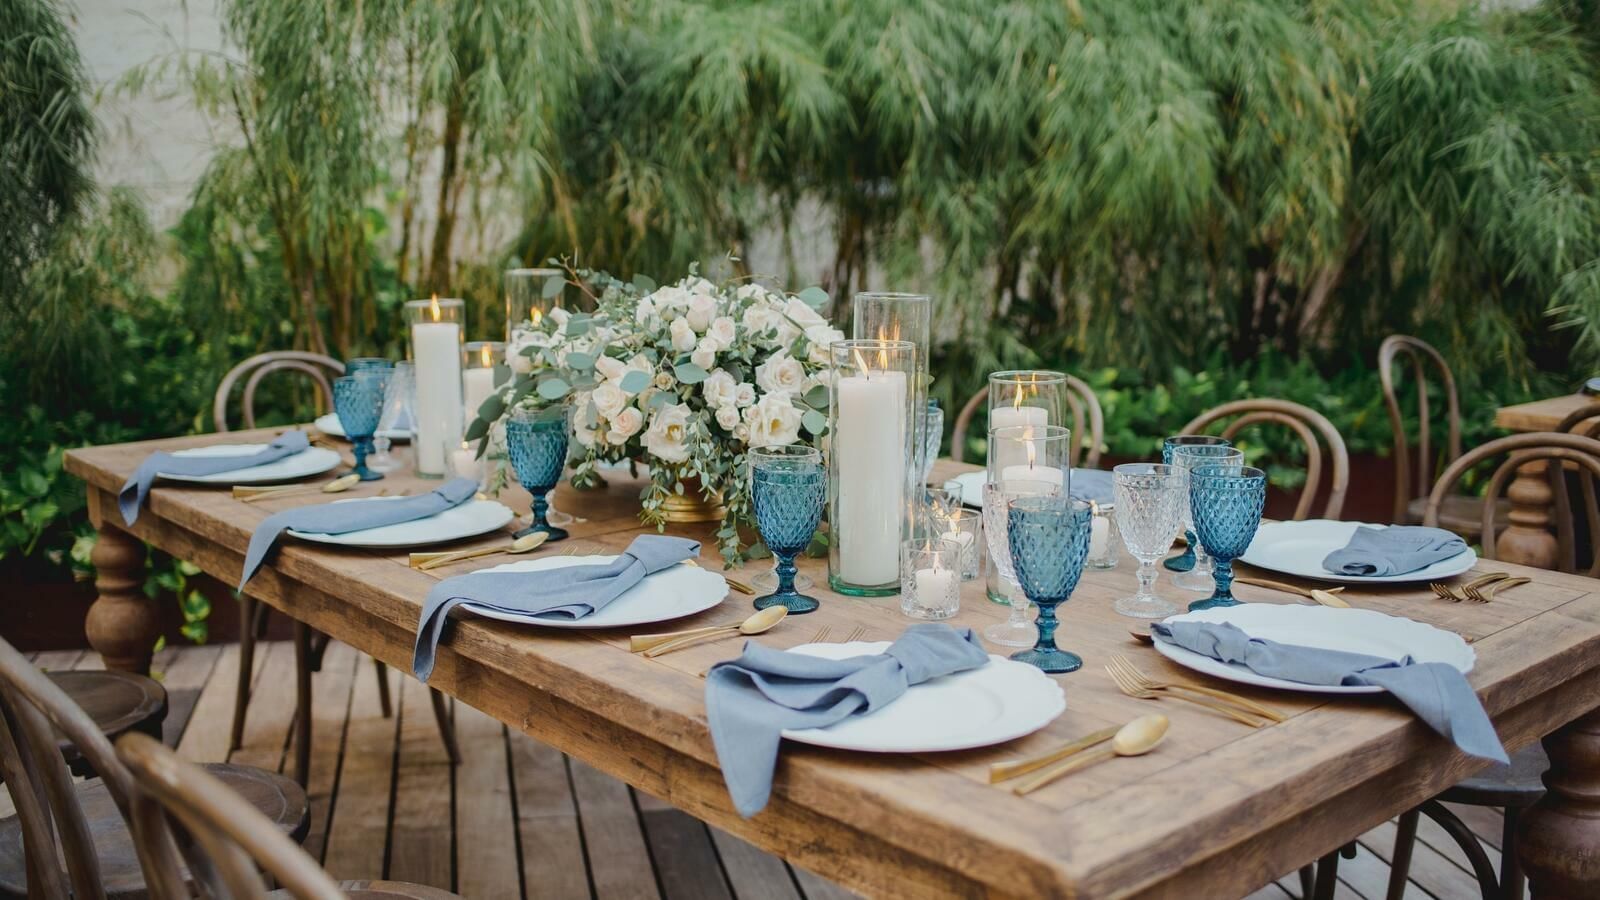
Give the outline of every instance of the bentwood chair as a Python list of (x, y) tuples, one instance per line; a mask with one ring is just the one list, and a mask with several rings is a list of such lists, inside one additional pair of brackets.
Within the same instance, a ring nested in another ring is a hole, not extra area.
[[(205, 886), (205, 896), (221, 900), (264, 900), (268, 897), (325, 900), (350, 897), (365, 900), (447, 900), (458, 895), (427, 886), (383, 881), (335, 881), (314, 859), (281, 832), (245, 798), (205, 770), (182, 759), (160, 743), (143, 735), (131, 734), (118, 741), (115, 753), (131, 774), (135, 841), (142, 855), (156, 866), (171, 865), (181, 856)], [(269, 894), (259, 871), (263, 870), (284, 888)], [(164, 871), (161, 881), (176, 881)]]
[[(1097, 396), (1088, 384), (1075, 376), (1066, 375), (1067, 390), (1066, 395), (1072, 418), (1069, 455), (1069, 466), (1098, 467), (1103, 440), (1104, 424), (1103, 410)], [(952, 430), (951, 457), (957, 462), (964, 461), (967, 433), (976, 414), (988, 400), (989, 390), (987, 385), (972, 396), (959, 411)]]
[[(332, 396), (328, 375), (338, 376), (344, 372), (344, 363), (324, 355), (300, 351), (277, 351), (253, 355), (232, 368), (219, 383), (213, 402), (214, 422), (219, 432), (229, 432), (227, 410), (235, 384), (244, 379), (240, 413), (246, 428), (255, 427), (254, 403), (256, 392), (264, 377), (275, 372), (290, 372), (310, 377), (318, 393), (320, 408), (331, 408)], [(297, 704), (295, 726), (295, 778), (303, 785), (307, 784), (311, 742), (311, 672), (319, 671), (328, 638), (297, 622), (295, 632)], [(239, 633), (240, 661), (234, 712), (230, 734), (230, 750), (241, 746), (249, 703), (256, 641), (265, 634), (270, 607), (247, 594), (241, 592)], [(433, 712), (451, 762), (458, 763), (460, 757), (445, 697), (436, 691), (430, 691)], [(374, 659), (381, 712), (385, 718), (392, 716), (392, 701), (385, 663)]]
[[(187, 871), (174, 860), (157, 870), (154, 859), (137, 847), (130, 831), (132, 780), (99, 726), (56, 685), (8, 643), (0, 639), (0, 768), (17, 813), (0, 820), (0, 894), (46, 898), (50, 900), (187, 896)], [(285, 840), (304, 838), (310, 820), (306, 792), (292, 781), (275, 774), (243, 766), (215, 765), (204, 767), (207, 777), (249, 798), (245, 805)], [(64, 735), (99, 777), (74, 784), (58, 747), (58, 737)], [(146, 735), (130, 732), (140, 740), (154, 741)]]
[[(1600, 400), (1588, 404), (1565, 416), (1555, 428), (1556, 432), (1579, 434), (1590, 438), (1600, 438)], [(1593, 522), (1600, 520), (1600, 501), (1597, 501), (1596, 481), (1584, 468), (1575, 472), (1579, 496), (1590, 524), (1587, 535), (1591, 544), (1600, 538), (1594, 530)], [(1577, 525), (1569, 492), (1565, 466), (1551, 466), (1549, 470), (1555, 501), (1557, 520), (1561, 522), (1572, 521), (1574, 537)], [(1586, 557), (1579, 554), (1579, 540), (1569, 540), (1559, 547), (1563, 571), (1577, 571), (1585, 557), (1591, 566), (1600, 561), (1600, 552), (1591, 546)]]
[(1189, 422), (1180, 433), (1205, 434), (1207, 428), (1226, 420), (1220, 436), (1233, 441), (1247, 427), (1270, 424), (1288, 427), (1299, 439), (1306, 453), (1306, 479), (1292, 519), (1303, 520), (1310, 514), (1321, 484), (1323, 465), (1323, 451), (1319, 443), (1326, 444), (1331, 461), (1330, 491), (1320, 518), (1337, 519), (1341, 513), (1349, 483), (1349, 460), (1345, 442), (1335, 426), (1322, 414), (1298, 403), (1275, 399), (1247, 399), (1224, 404), (1204, 412)]

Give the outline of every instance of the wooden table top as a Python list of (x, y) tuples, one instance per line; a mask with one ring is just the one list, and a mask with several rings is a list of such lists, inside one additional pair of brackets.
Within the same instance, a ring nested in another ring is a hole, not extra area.
[[(558, 632), (476, 619), (459, 621), (442, 645), (431, 685), (714, 825), (873, 896), (1235, 897), (1316, 858), (1481, 768), (1386, 697), (1332, 698), (1229, 687), (1291, 714), (1284, 724), (1255, 730), (1181, 702), (1132, 700), (1119, 693), (1101, 666), (1119, 653), (1154, 675), (1203, 681), (1129, 638), (1130, 620), (1113, 613), (1110, 603), (1133, 587), (1133, 562), (1124, 556), (1115, 570), (1090, 570), (1061, 614), (1060, 645), (1085, 657), (1084, 669), (1061, 677), (1067, 710), (1042, 732), (991, 749), (916, 756), (876, 756), (785, 745), (768, 809), (744, 821), (730, 807), (706, 728), (701, 671), (740, 649), (731, 639), (652, 659), (626, 652), (627, 632)], [(1459, 632), (1474, 641), (1478, 662), (1469, 677), (1510, 751), (1552, 731), (1600, 703), (1600, 581), (1499, 563), (1480, 563), (1477, 570), (1512, 571), (1535, 579), (1482, 605), (1442, 602), (1423, 586), (1357, 589), (1343, 595), (1355, 606), (1409, 617)], [(251, 583), (252, 595), (407, 672), (421, 600), (436, 579), (493, 564), (489, 559), (421, 573), (406, 566), (406, 555), (286, 541)], [(307, 499), (240, 503), (224, 489), (162, 483), (131, 532), (233, 584), (252, 529), (267, 515)], [(985, 783), (988, 764), (1039, 751), (1159, 709), (1174, 723), (1166, 742), (1146, 757), (1113, 760), (1023, 797)], [(608, 472), (609, 489), (581, 494), (563, 485), (556, 506), (583, 517), (557, 552), (616, 552), (637, 535), (637, 483)], [(88, 483), (91, 514), (119, 528), (114, 493), (150, 450), (267, 439), (273, 430), (81, 449), (67, 454), (67, 469)], [(818, 587), (819, 612), (787, 622), (761, 639), (776, 648), (805, 643), (825, 624), (836, 639), (860, 624), (869, 639), (893, 639), (907, 624), (895, 598), (845, 598)], [(980, 629), (1006, 615), (969, 582), (955, 624)], [(735, 623), (750, 613), (749, 598), (733, 593), (721, 606), (666, 628)], [(356, 495), (437, 485), (393, 472), (386, 481), (356, 489)], [(702, 565), (719, 565), (708, 527), (675, 527), (671, 531), (703, 539)], [(1252, 602), (1297, 602), (1273, 590), (1241, 586), (1238, 594)], [(825, 586), (825, 563), (805, 560), (801, 568)], [(527, 495), (513, 489), (501, 499), (525, 512)], [(1172, 599), (1192, 599), (1162, 579), (1157, 590)], [(967, 468), (945, 461), (935, 471), (940, 479)], [(504, 542), (504, 534), (465, 544)]]
[(1497, 410), (1494, 423), (1497, 427), (1518, 432), (1542, 432), (1553, 431), (1565, 416), (1590, 403), (1600, 402), (1600, 397), (1580, 394), (1572, 394), (1502, 407)]

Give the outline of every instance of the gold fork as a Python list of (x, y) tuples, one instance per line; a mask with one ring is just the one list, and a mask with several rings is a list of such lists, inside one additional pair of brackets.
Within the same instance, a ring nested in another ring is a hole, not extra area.
[(1495, 581), (1482, 589), (1475, 585), (1469, 585), (1463, 589), (1468, 598), (1476, 602), (1487, 603), (1498, 593), (1506, 589), (1530, 582), (1530, 577), (1515, 577)]
[[(1471, 598), (1465, 593), (1457, 594), (1451, 585), (1440, 582), (1430, 582), (1430, 588), (1442, 599), (1447, 599), (1453, 602), (1460, 602)], [(1497, 573), (1489, 573), (1462, 586), (1464, 592), (1483, 587), (1493, 582), (1507, 578), (1507, 573), (1501, 572)]]
[[(1186, 701), (1226, 716), (1254, 728), (1258, 728), (1265, 724), (1262, 720), (1242, 712), (1220, 702), (1197, 696), (1191, 696), (1181, 693), (1169, 693), (1168, 696)], [(1153, 689), (1143, 687), (1138, 683), (1129, 679), (1122, 670), (1109, 665), (1104, 668), (1124, 695), (1140, 699), (1160, 700), (1162, 695)]]
[(831, 626), (824, 624), (819, 630), (810, 640), (803, 643), (823, 643), (831, 631)]
[(1128, 678), (1129, 682), (1151, 690), (1187, 692), (1212, 698), (1235, 706), (1248, 713), (1260, 716), (1279, 723), (1287, 721), (1288, 716), (1276, 710), (1233, 693), (1200, 685), (1178, 682), (1164, 682), (1150, 677), (1124, 656), (1119, 654), (1112, 657), (1111, 665), (1118, 667)]

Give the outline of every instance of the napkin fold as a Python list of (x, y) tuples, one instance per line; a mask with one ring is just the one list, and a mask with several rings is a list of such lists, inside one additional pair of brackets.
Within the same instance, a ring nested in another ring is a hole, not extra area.
[(1346, 546), (1329, 554), (1323, 561), (1323, 568), (1332, 573), (1353, 576), (1386, 576), (1412, 572), (1457, 555), (1468, 548), (1465, 541), (1453, 533), (1442, 529), (1422, 526), (1392, 526), (1385, 528), (1362, 526), (1357, 528)]
[(309, 447), (309, 439), (303, 431), (290, 431), (281, 435), (263, 448), (249, 453), (223, 456), (205, 456), (179, 455), (163, 451), (152, 452), (143, 460), (118, 493), (118, 505), (125, 523), (131, 526), (137, 520), (140, 509), (157, 475), (162, 473), (174, 475), (203, 476), (263, 465), (300, 453)]
[(1070, 482), (1069, 493), (1072, 498), (1103, 504), (1111, 503), (1114, 499), (1113, 477), (1110, 471), (1086, 468), (1071, 468), (1070, 473)]
[(1154, 638), (1227, 663), (1241, 665), (1260, 675), (1307, 684), (1381, 687), (1397, 698), (1439, 734), (1453, 741), (1459, 749), (1472, 755), (1506, 764), (1508, 757), (1482, 705), (1463, 674), (1453, 666), (1438, 662), (1416, 663), (1409, 655), (1397, 661), (1363, 654), (1286, 644), (1252, 637), (1231, 623), (1171, 622), (1151, 626)]
[(412, 497), (344, 502), (337, 501), (278, 512), (267, 517), (254, 530), (248, 546), (238, 589), (242, 590), (261, 565), (279, 537), (287, 530), (327, 534), (341, 534), (422, 519), (436, 515), (473, 499), (478, 489), (477, 480), (458, 477), (427, 493)]
[(605, 607), (648, 576), (700, 555), (700, 542), (675, 536), (646, 534), (636, 537), (624, 552), (611, 562), (599, 565), (579, 564), (529, 572), (503, 572), (481, 571), (444, 579), (431, 588), (423, 604), (413, 658), (413, 669), (419, 680), (426, 682), (434, 666), (436, 649), (451, 609), (465, 602), (506, 612), (575, 620), (583, 618)]
[(911, 685), (987, 664), (988, 656), (971, 629), (955, 629), (941, 622), (910, 625), (883, 653), (834, 660), (777, 650), (749, 641), (738, 658), (715, 664), (706, 675), (706, 703), (710, 729), (724, 779), (738, 813), (747, 818), (764, 809), (770, 795), (782, 730), (826, 727), (856, 714), (875, 711), (899, 698)]

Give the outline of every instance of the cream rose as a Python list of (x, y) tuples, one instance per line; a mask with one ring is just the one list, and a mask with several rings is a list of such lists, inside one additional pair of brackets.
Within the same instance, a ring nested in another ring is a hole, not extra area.
[(596, 387), (591, 394), (591, 399), (600, 415), (607, 419), (613, 419), (620, 413), (627, 404), (627, 397), (616, 384), (605, 382)]
[(808, 343), (807, 360), (815, 365), (824, 366), (831, 364), (831, 357), (830, 344), (845, 339), (842, 331), (826, 325), (809, 327), (805, 333)]
[(713, 295), (695, 293), (690, 299), (686, 318), (690, 326), (697, 332), (703, 333), (709, 328), (717, 312), (717, 298)]
[(826, 320), (806, 303), (798, 298), (790, 298), (785, 305), (783, 311), (786, 317), (802, 330), (827, 324)]
[(701, 386), (702, 395), (708, 407), (714, 409), (726, 406), (734, 406), (736, 402), (737, 384), (729, 373), (721, 369), (717, 369), (710, 374)]
[(741, 408), (747, 407), (755, 403), (756, 397), (756, 392), (755, 388), (752, 384), (745, 382), (736, 386), (734, 404)]
[(804, 367), (784, 351), (780, 351), (756, 368), (756, 383), (765, 393), (796, 393), (802, 390), (806, 377)]
[(686, 319), (680, 318), (673, 321), (669, 329), (672, 349), (681, 352), (688, 352), (694, 349), (699, 338)]
[(725, 430), (731, 432), (738, 427), (741, 421), (741, 417), (737, 408), (731, 405), (717, 407), (715, 418), (719, 425)]
[(752, 447), (784, 446), (793, 443), (798, 439), (803, 414), (790, 403), (788, 394), (767, 394), (759, 403), (744, 412), (745, 423), (749, 426), (748, 444)]
[(595, 360), (594, 368), (604, 378), (618, 382), (628, 369), (622, 361), (610, 356), (601, 356)]
[(639, 432), (643, 425), (643, 415), (637, 408), (629, 407), (620, 412), (611, 422), (605, 437), (608, 443), (619, 446), (625, 444), (631, 437)]
[(716, 342), (709, 337), (701, 339), (691, 355), (691, 362), (695, 365), (708, 370), (715, 365), (716, 355), (718, 348)]
[(644, 447), (654, 457), (662, 461), (676, 463), (686, 461), (689, 456), (688, 442), (690, 409), (684, 404), (674, 404), (663, 407), (655, 413), (643, 438)]
[(724, 351), (733, 347), (737, 338), (736, 326), (734, 320), (726, 315), (713, 320), (705, 335), (716, 343), (718, 351)]

